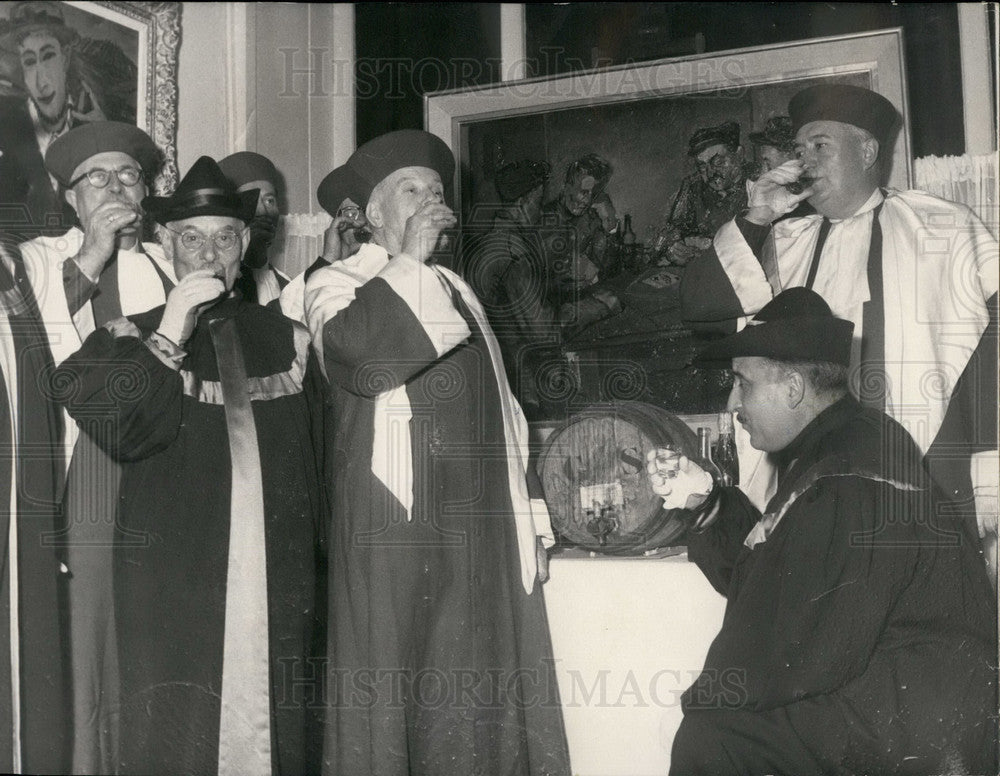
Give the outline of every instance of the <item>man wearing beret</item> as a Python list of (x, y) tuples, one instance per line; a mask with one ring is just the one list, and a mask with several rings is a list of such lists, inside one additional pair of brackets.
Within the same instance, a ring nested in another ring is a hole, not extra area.
[(123, 466), (114, 541), (114, 603), (120, 671), (120, 742), (116, 773), (311, 774), (318, 766), (318, 746), (310, 750), (308, 736), (313, 730), (306, 704), (320, 702), (307, 689), (315, 622), (315, 562), (321, 506), (318, 469), (313, 441), (313, 395), (323, 395), (318, 371), (310, 366), (309, 338), (305, 328), (273, 310), (248, 302), (232, 292), (258, 201), (257, 190), (237, 193), (210, 157), (200, 157), (170, 197), (145, 197), (142, 208), (155, 219), (178, 281), (162, 307), (99, 327), (56, 372), (62, 401), (84, 431)]
[[(142, 242), (142, 200), (159, 161), (159, 151), (145, 132), (130, 124), (102, 121), (82, 125), (56, 138), (46, 153), (46, 167), (65, 189), (65, 199), (76, 213), (80, 225), (57, 237), (41, 236), (21, 245), (27, 277), (33, 289), (55, 366), (75, 351), (95, 329), (116, 318), (149, 310), (163, 303), (173, 283), (173, 270), (158, 244)], [(68, 419), (63, 423), (65, 455), (70, 468), (66, 477), (66, 531), (54, 539), (66, 553), (73, 661), (74, 764), (82, 773), (107, 769), (113, 748), (116, 671), (113, 644), (114, 619), (111, 604), (111, 543), (119, 469), (90, 438), (77, 439), (77, 425)]]
[[(880, 189), (899, 116), (890, 101), (867, 88), (823, 83), (796, 93), (788, 106), (799, 156), (762, 176), (754, 187), (747, 212), (722, 226), (714, 240), (715, 250), (689, 269), (681, 289), (683, 315), (689, 322), (721, 321), (755, 313), (779, 290), (802, 285), (818, 292), (838, 315), (856, 324), (851, 356), (851, 390), (862, 402), (883, 410), (908, 427), (943, 492), (973, 521), (978, 499), (980, 531), (995, 530), (998, 467), (996, 461), (996, 319), (998, 276), (998, 242), (968, 208), (918, 191)], [(780, 218), (806, 200), (817, 213), (804, 217)], [(805, 185), (801, 193), (791, 193), (789, 184)], [(992, 519), (983, 507), (992, 495)]]
[(250, 227), (250, 242), (236, 287), (248, 300), (266, 305), (277, 299), (289, 281), (288, 277), (273, 266), (269, 258), (278, 225), (280, 214), (277, 194), (281, 177), (269, 158), (247, 150), (233, 154), (219, 161), (219, 167), (240, 192), (256, 189), (260, 192), (256, 212)]
[(313, 272), (306, 286), (306, 311), (313, 342), (325, 368), (333, 410), (327, 474), (332, 483), (329, 672), (324, 773), (376, 776), (445, 776), (449, 774), (568, 774), (569, 767), (539, 571), (541, 537), (551, 538), (544, 502), (529, 496), (526, 422), (508, 387), (500, 352), (475, 293), (457, 274), (431, 261), (442, 232), (457, 222), (443, 195), (454, 173), (454, 158), (440, 139), (420, 130), (401, 130), (368, 141), (330, 175), (329, 184), (364, 206), (373, 238), (353, 256)]
[(720, 225), (744, 208), (746, 204), (745, 182), (748, 172), (740, 139), (740, 126), (737, 122), (729, 121), (717, 126), (700, 128), (690, 137), (688, 155), (696, 165), (695, 173), (685, 178), (671, 206), (668, 220), (657, 241), (659, 250), (665, 251), (664, 257), (671, 263), (683, 266), (710, 245), (711, 238)]
[(651, 485), (669, 508), (687, 508), (697, 515), (687, 536), (689, 556), (728, 600), (724, 622), (707, 655), (703, 671), (681, 699), (685, 717), (674, 740), (670, 773), (685, 776), (846, 773), (875, 774), (997, 773), (996, 603), (980, 565), (975, 538), (964, 522), (934, 509), (938, 497), (921, 463), (921, 453), (903, 427), (883, 413), (860, 405), (846, 390), (854, 324), (836, 316), (816, 292), (794, 287), (768, 302), (742, 332), (710, 345), (700, 356), (702, 362), (730, 362), (735, 380), (728, 405), (750, 433), (750, 444), (774, 457), (778, 473), (778, 489), (762, 515), (738, 488), (718, 486), (697, 464), (668, 450), (653, 450), (646, 456)]

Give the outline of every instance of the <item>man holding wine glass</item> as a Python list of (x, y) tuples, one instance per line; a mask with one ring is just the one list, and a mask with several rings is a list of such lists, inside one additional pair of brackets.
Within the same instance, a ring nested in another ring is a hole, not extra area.
[(723, 626), (709, 650), (702, 673), (681, 699), (685, 716), (672, 745), (671, 774), (876, 773), (996, 773), (996, 730), (988, 721), (995, 712), (995, 605), (969, 525), (943, 508), (913, 440), (901, 426), (882, 412), (864, 407), (846, 391), (853, 323), (835, 316), (817, 293), (796, 287), (774, 297), (742, 332), (709, 345), (699, 356), (703, 363), (731, 360), (735, 381), (728, 405), (750, 434), (751, 445), (773, 457), (778, 471), (778, 490), (762, 515), (739, 489), (720, 485), (699, 463), (665, 449), (647, 453), (649, 483), (668, 509), (689, 509), (694, 515), (686, 539), (689, 555), (728, 602)]

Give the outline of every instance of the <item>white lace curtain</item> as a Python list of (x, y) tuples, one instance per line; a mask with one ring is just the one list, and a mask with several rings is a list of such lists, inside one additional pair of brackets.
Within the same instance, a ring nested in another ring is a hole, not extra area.
[[(331, 215), (324, 212), (316, 214), (290, 214), (281, 218), (281, 227), (278, 237), (280, 241), (279, 250), (274, 251), (274, 256), (281, 255), (280, 268), (290, 279), (304, 271), (322, 254), (324, 233), (332, 221)], [(275, 264), (279, 264), (276, 259)]]
[(914, 163), (915, 187), (946, 199), (968, 205), (988, 227), (995, 237), (1000, 233), (1000, 216), (997, 198), (997, 154), (971, 155), (939, 157), (931, 156), (916, 159)]

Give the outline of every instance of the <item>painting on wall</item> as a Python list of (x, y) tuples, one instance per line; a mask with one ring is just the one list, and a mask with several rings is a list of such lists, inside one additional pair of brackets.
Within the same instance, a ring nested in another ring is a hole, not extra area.
[[(692, 356), (716, 333), (687, 325), (681, 316), (680, 293), (686, 264), (711, 247), (716, 230), (746, 207), (749, 183), (761, 169), (753, 143), (772, 126), (784, 126), (787, 158), (795, 154), (786, 110), (792, 95), (816, 83), (841, 83), (870, 88), (886, 96), (899, 110), (902, 126), (892, 149), (881, 149), (892, 163), (884, 166), (885, 184), (906, 189), (910, 180), (910, 142), (900, 29), (681, 57), (426, 95), (424, 127), (447, 142), (459, 162), (449, 187), (461, 221), (458, 267), (473, 283), (483, 263), (480, 256), (493, 230), (507, 218), (498, 180), (513, 166), (540, 165), (549, 169), (536, 226), (531, 233), (534, 254), (552, 284), (569, 285), (582, 327), (562, 329), (561, 348), (568, 365), (553, 362), (551, 372), (560, 378), (543, 385), (554, 402), (548, 417), (564, 417), (597, 402), (637, 400), (680, 413), (714, 413), (724, 409), (730, 385), (719, 371), (691, 367)], [(581, 300), (614, 298), (605, 317), (587, 324)], [(574, 202), (588, 189), (592, 200)]]
[(903, 119), (886, 184), (907, 189), (910, 179), (910, 148), (907, 104), (903, 74), (901, 29), (782, 44), (576, 73), (561, 77), (526, 80), (463, 91), (440, 92), (425, 97), (425, 127), (448, 143), (459, 163), (454, 186), (464, 224), (489, 217), (489, 205), (497, 200), (491, 174), (501, 164), (526, 159), (548, 162), (552, 169), (547, 200), (559, 194), (567, 167), (573, 160), (594, 153), (608, 161), (613, 169), (606, 190), (619, 215), (629, 212), (637, 239), (648, 238), (661, 223), (684, 179), (694, 173), (694, 162), (688, 155), (690, 137), (698, 130), (734, 120), (740, 127), (740, 140), (750, 157), (749, 133), (763, 129), (770, 118), (787, 113), (788, 100), (796, 91), (818, 82), (838, 82), (868, 87), (883, 94), (899, 109)]
[(178, 179), (176, 156), (176, 71), (180, 32), (180, 2), (28, 2), (0, 2), (0, 178), (4, 182), (0, 205), (0, 228), (27, 236), (64, 231), (73, 214), (66, 209), (60, 187), (44, 168), (44, 153), (55, 138), (74, 127), (87, 122), (109, 120), (133, 123), (149, 133), (163, 154), (162, 165), (152, 187), (161, 194), (173, 189)]

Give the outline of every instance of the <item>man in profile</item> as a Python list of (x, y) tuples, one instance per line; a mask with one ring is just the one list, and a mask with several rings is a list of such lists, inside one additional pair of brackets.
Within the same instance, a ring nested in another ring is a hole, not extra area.
[(735, 382), (728, 403), (749, 433), (751, 446), (770, 455), (778, 468), (778, 488), (762, 515), (736, 487), (721, 487), (697, 464), (663, 449), (647, 455), (650, 483), (668, 507), (694, 510), (695, 519), (686, 537), (689, 555), (728, 602), (724, 622), (707, 655), (703, 671), (681, 700), (685, 716), (673, 742), (670, 773), (682, 776), (847, 773), (877, 774), (997, 773), (996, 603), (981, 567), (976, 538), (969, 525), (943, 509), (915, 444), (902, 426), (878, 410), (864, 407), (847, 392), (854, 324), (835, 315), (816, 292), (793, 287), (765, 305), (745, 330), (711, 345), (699, 355), (702, 363), (731, 364)]

